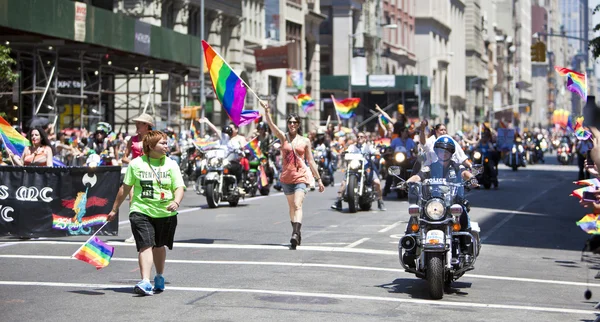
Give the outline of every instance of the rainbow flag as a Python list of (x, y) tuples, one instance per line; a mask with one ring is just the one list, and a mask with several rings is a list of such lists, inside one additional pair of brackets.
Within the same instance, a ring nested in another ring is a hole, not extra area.
[(596, 187), (594, 186), (585, 186), (585, 187), (577, 189), (572, 192), (570, 196), (574, 196), (580, 199), (580, 201), (583, 197), (583, 192), (592, 191), (596, 191)]
[(358, 106), (360, 102), (360, 98), (347, 98), (340, 101), (336, 100), (335, 97), (331, 94), (332, 101), (334, 105), (336, 111), (341, 118), (345, 119), (349, 119), (355, 116), (355, 111)]
[(95, 236), (87, 241), (79, 250), (75, 252), (72, 256), (73, 257), (90, 264), (96, 267), (98, 270), (108, 266), (112, 257), (114, 253), (114, 247), (110, 246), (106, 244), (101, 240)]
[(600, 180), (597, 178), (592, 178), (594, 179), (579, 180), (574, 182), (575, 184), (583, 186), (591, 186), (600, 187)]
[(246, 148), (247, 146), (250, 151), (250, 152), (254, 157), (261, 158), (262, 156), (262, 152), (259, 146), (259, 144), (258, 137), (255, 137), (254, 139), (247, 143)]
[(575, 223), (583, 230), (587, 233), (590, 234), (600, 234), (600, 231), (598, 225), (598, 214), (587, 214), (582, 218), (578, 221)]
[(379, 116), (380, 122), (386, 129), (387, 127), (387, 125), (392, 123), (392, 120), (387, 117), (383, 114), (382, 114)]
[(567, 88), (572, 92), (577, 94), (582, 97), (583, 101), (587, 101), (587, 75), (584, 73), (580, 73), (563, 67), (555, 66), (555, 70), (562, 76), (567, 76)]
[(260, 116), (259, 111), (244, 110), (245, 99), (247, 92), (247, 86), (225, 61), (206, 41), (202, 40), (202, 45), (204, 50), (204, 54), (207, 66), (213, 86), (214, 91), (218, 99), (227, 113), (232, 122), (238, 126), (243, 126), (248, 124)]
[(575, 133), (578, 140), (587, 140), (592, 137), (592, 133), (591, 132), (584, 129), (583, 126), (584, 117), (582, 116), (581, 116), (576, 119), (576, 123), (574, 127), (572, 129)]
[(5, 145), (14, 155), (22, 156), (25, 147), (30, 146), (29, 140), (20, 133), (15, 130), (5, 119), (0, 116), (0, 134)]
[(315, 102), (311, 97), (309, 94), (301, 94), (296, 97), (296, 99), (299, 107), (303, 108), (304, 113), (307, 113), (315, 107)]
[(382, 138), (380, 139), (374, 140), (373, 144), (376, 146), (380, 146), (389, 147), (391, 143), (391, 139), (389, 138)]
[(218, 141), (212, 141), (204, 139), (197, 139), (196, 138), (195, 143), (200, 149), (204, 150), (208, 150), (220, 146), (220, 142)]
[(563, 109), (558, 109), (560, 110), (556, 110), (553, 112), (552, 121), (555, 124), (557, 124), (563, 127), (567, 127), (569, 123), (570, 113), (570, 112)]
[(199, 132), (195, 125), (196, 121), (192, 119), (191, 121), (190, 128), (191, 135), (193, 140), (197, 140), (199, 136), (198, 134)]

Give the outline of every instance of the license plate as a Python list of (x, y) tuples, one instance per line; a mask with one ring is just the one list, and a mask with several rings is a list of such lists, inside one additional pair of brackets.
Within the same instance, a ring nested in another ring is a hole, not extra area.
[(444, 242), (444, 234), (445, 233), (440, 230), (432, 230), (427, 232), (426, 239), (426, 244), (443, 244)]

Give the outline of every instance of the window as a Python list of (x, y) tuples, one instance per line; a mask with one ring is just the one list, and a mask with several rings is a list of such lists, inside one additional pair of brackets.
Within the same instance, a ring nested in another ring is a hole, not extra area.
[(291, 49), (290, 58), (290, 62), (289, 64), (291, 69), (300, 70), (302, 69), (301, 65), (302, 59), (302, 40), (301, 38), (302, 26), (298, 24), (286, 21), (286, 39)]

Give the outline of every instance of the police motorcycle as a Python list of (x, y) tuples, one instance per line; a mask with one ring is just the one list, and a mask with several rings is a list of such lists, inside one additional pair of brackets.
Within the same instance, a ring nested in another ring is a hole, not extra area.
[[(458, 183), (453, 182), (444, 178), (433, 177), (422, 182), (403, 182), (396, 188), (408, 190), (409, 206), (408, 210), (410, 217), (406, 233), (399, 241), (398, 247), (400, 263), (405, 271), (427, 280), (430, 296), (434, 299), (441, 299), (444, 294), (444, 287), (450, 287), (451, 283), (473, 269), (481, 248), (480, 237), (480, 229), (478, 223), (471, 221), (469, 226), (467, 214), (470, 210), (470, 205), (464, 197), (464, 189), (476, 184), (476, 179)], [(399, 167), (390, 167), (389, 174), (398, 177), (400, 172)], [(455, 176), (461, 178), (459, 173), (453, 174), (454, 170), (450, 170), (449, 178)], [(473, 169), (473, 175), (478, 174), (479, 169)], [(428, 171), (425, 166), (421, 171)]]
[(218, 148), (205, 151), (206, 167), (206, 173), (204, 176), (204, 194), (206, 197), (209, 208), (217, 208), (221, 200), (227, 200), (230, 206), (234, 207), (238, 205), (239, 199), (246, 196), (241, 194), (238, 188), (238, 183), (235, 173), (242, 170), (239, 162), (229, 161), (227, 157), (236, 151), (229, 151), (227, 146), (222, 145)]
[(319, 178), (320, 177), (324, 186), (334, 185), (334, 178), (333, 174), (330, 170), (328, 154), (329, 150), (324, 144), (319, 144), (313, 152), (314, 158), (316, 162), (319, 174)]
[(547, 150), (547, 144), (544, 139), (542, 134), (540, 133), (532, 140), (533, 142), (531, 145), (531, 149), (532, 153), (531, 157), (530, 162), (535, 163), (545, 163), (544, 155), (544, 151)]
[(356, 213), (358, 208), (364, 211), (370, 210), (372, 206), (372, 202), (376, 201), (376, 194), (373, 188), (372, 182), (374, 173), (368, 165), (368, 156), (363, 155), (363, 153), (354, 153), (344, 152), (344, 159), (347, 163), (346, 176), (346, 186), (342, 198), (342, 200), (348, 203), (350, 213)]

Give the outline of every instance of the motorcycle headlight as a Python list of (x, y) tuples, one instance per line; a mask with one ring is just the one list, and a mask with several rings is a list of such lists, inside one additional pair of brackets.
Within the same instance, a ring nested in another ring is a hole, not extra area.
[(394, 157), (396, 162), (400, 163), (404, 161), (406, 159), (406, 155), (405, 157), (404, 153), (396, 153)]
[(524, 150), (523, 146), (519, 145), (518, 150), (521, 154), (522, 152), (523, 154)]
[(229, 161), (226, 159), (225, 158), (222, 162), (223, 167), (227, 166), (228, 164), (229, 166)]
[(517, 151), (517, 150), (514, 146), (511, 151), (512, 153), (516, 153)]
[(214, 167), (216, 167), (217, 166), (219, 161), (218, 160), (217, 158), (211, 158), (209, 161), (209, 166)]
[(353, 169), (358, 169), (360, 166), (361, 165), (359, 160), (352, 160), (349, 165), (350, 168)]
[(445, 207), (441, 200), (437, 199), (433, 199), (428, 202), (427, 203), (425, 207), (425, 212), (427, 216), (431, 219), (436, 221), (442, 219), (444, 215), (445, 211)]
[(474, 159), (480, 159), (481, 157), (481, 153), (477, 151), (475, 153), (474, 151), (473, 157), (474, 155)]

